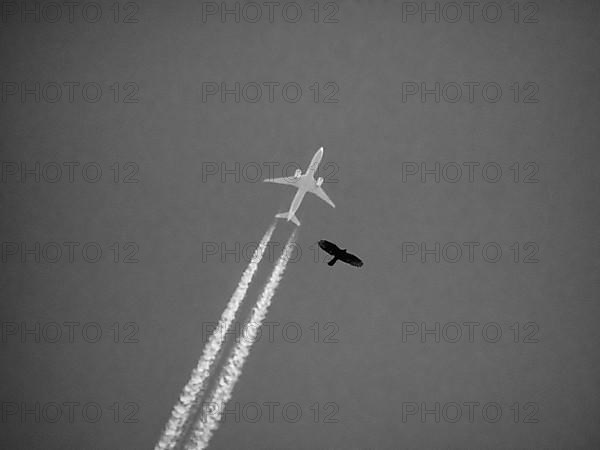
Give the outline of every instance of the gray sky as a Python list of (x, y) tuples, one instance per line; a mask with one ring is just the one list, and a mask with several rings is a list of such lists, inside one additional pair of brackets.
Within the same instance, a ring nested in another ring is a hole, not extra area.
[[(3, 411), (0, 447), (15, 449), (143, 449), (153, 447), (203, 348), (203, 325), (217, 321), (258, 242), (277, 212), (286, 211), (295, 191), (288, 187), (252, 182), (267, 177), (269, 164), (298, 163), (304, 170), (317, 148), (326, 148), (320, 171), (335, 210), (309, 193), (298, 211), (300, 257), (288, 266), (267, 318), (275, 329), (274, 342), (264, 333), (253, 349), (231, 400), (241, 408), (239, 420), (231, 413), (215, 434), (211, 448), (370, 448), (597, 448), (600, 442), (598, 423), (598, 205), (598, 4), (589, 1), (519, 4), (518, 24), (508, 2), (498, 2), (503, 14), (495, 24), (493, 7), (475, 9), (471, 24), (466, 6), (456, 24), (452, 7), (441, 1), (439, 22), (403, 3), (354, 1), (330, 5), (320, 1), (318, 23), (311, 2), (299, 3), (303, 15), (293, 24), (294, 10), (275, 9), (272, 24), (265, 5), (258, 23), (249, 23), (255, 11), (240, 8), (240, 19), (203, 14), (222, 3), (141, 4), (138, 12), (120, 2), (119, 22), (130, 12), (138, 23), (115, 23), (111, 2), (100, 2), (103, 16), (89, 24), (78, 9), (69, 24), (66, 6), (58, 23), (48, 23), (52, 10), (41, 10), (40, 23), (17, 12), (0, 25), (2, 90), (0, 152), (2, 164), (0, 314), (3, 325), (0, 388)], [(363, 268), (314, 261), (316, 241), (329, 239), (365, 260)], [(245, 313), (256, 299), (280, 252), (263, 260), (245, 303)], [(72, 422), (64, 416), (52, 424), (52, 403), (77, 402)], [(279, 252), (294, 227), (280, 220), (273, 237)], [(294, 423), (283, 413), (283, 406), (296, 403), (303, 415)], [(221, 82), (232, 90), (239, 81), (239, 103), (231, 93), (221, 99)], [(39, 161), (40, 183), (31, 173), (22, 179), (21, 166), (33, 170)], [(92, 260), (98, 246), (103, 252), (98, 263), (85, 262), (82, 248)], [(273, 421), (269, 421), (267, 402), (278, 402)], [(60, 181), (49, 183), (57, 164), (63, 172)], [(53, 324), (57, 322), (62, 338), (52, 344)], [(70, 344), (66, 322), (78, 322)], [(25, 412), (40, 403), (40, 420)], [(94, 405), (100, 404), (102, 416), (93, 424)], [(255, 404), (261, 405), (261, 418), (253, 424)], [(439, 323), (438, 335), (420, 334)], [(34, 251), (21, 263), (22, 246)], [(23, 93), (23, 81), (40, 95)], [(290, 343), (298, 326), (303, 337)], [(94, 104), (95, 84), (103, 90)], [(63, 256), (50, 263), (58, 246)], [(99, 327), (103, 337), (90, 343)], [(37, 322), (41, 343), (34, 342)], [(327, 14), (338, 23), (323, 23)]]

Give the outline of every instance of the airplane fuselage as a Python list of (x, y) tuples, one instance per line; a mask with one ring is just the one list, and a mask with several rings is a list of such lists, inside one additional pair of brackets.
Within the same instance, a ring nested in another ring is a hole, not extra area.
[[(291, 221), (302, 202), (304, 197), (308, 190), (303, 184), (304, 182), (303, 178), (307, 177), (304, 174), (298, 181), (298, 189), (293, 199), (288, 212), (287, 221)], [(314, 184), (314, 179), (313, 182)]]
[(275, 217), (280, 218), (284, 218), (288, 221), (292, 221), (298, 226), (301, 224), (295, 215), (301, 204), (306, 193), (310, 192), (329, 204), (331, 207), (336, 207), (321, 187), (323, 180), (322, 176), (315, 180), (315, 175), (323, 155), (323, 147), (321, 147), (314, 155), (304, 175), (299, 168), (297, 169), (294, 176), (290, 177), (267, 179), (263, 181), (288, 185), (295, 187), (297, 191), (294, 196), (288, 212), (284, 213), (278, 213)]
[(297, 189), (289, 209), (287, 216), (287, 221), (292, 221), (303, 200), (304, 197), (307, 192), (317, 187), (317, 183), (314, 177), (315, 174), (322, 157), (323, 152), (321, 149), (317, 151), (312, 159), (306, 172), (293, 180)]

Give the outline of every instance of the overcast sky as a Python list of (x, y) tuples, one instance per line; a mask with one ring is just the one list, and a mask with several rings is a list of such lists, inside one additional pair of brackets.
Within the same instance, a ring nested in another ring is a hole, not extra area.
[[(210, 448), (338, 448), (598, 448), (598, 238), (599, 6), (592, 1), (522, 3), (498, 2), (502, 17), (493, 6), (460, 9), (440, 3), (438, 24), (432, 14), (421, 16), (421, 2), (317, 2), (296, 3), (303, 15), (296, 20), (294, 6), (274, 9), (271, 24), (268, 7), (259, 2), (262, 15), (255, 24), (256, 7), (240, 8), (239, 24), (232, 13), (221, 19), (221, 2), (119, 4), (117, 24), (113, 3), (100, 1), (102, 16), (93, 24), (94, 10), (77, 8), (70, 24), (66, 5), (56, 24), (51, 9), (40, 9), (40, 22), (18, 10), (0, 25), (2, 87), (0, 153), (2, 164), (0, 314), (3, 324), (0, 389), (3, 406), (0, 447), (15, 449), (146, 449), (154, 446), (204, 346), (207, 323), (216, 322), (235, 288), (253, 250), (277, 213), (288, 210), (294, 189), (256, 181), (307, 164), (320, 146), (325, 148), (320, 174), (335, 209), (308, 193), (299, 209), (298, 256), (289, 264), (267, 317), (275, 333), (269, 343), (267, 329), (253, 348), (230, 404), (233, 411), (215, 434)], [(244, 305), (246, 314), (257, 297), (294, 225), (278, 220), (272, 254), (263, 260)], [(330, 268), (314, 243), (327, 239), (365, 260), (360, 270), (340, 262)], [(65, 418), (64, 402), (77, 402), (72, 422)], [(54, 424), (52, 403), (63, 404), (63, 416)], [(290, 403), (303, 413), (294, 423), (294, 410), (281, 411)], [(271, 422), (265, 402), (278, 402)], [(100, 405), (102, 416), (93, 424), (94, 405)], [(40, 404), (39, 424), (29, 410)], [(255, 403), (263, 414), (254, 424)], [(63, 337), (52, 344), (57, 328)]]

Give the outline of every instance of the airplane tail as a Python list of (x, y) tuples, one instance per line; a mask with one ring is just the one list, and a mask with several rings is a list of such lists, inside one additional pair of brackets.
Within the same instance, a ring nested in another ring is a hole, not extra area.
[[(286, 213), (279, 213), (274, 216), (277, 218), (281, 218), (288, 219), (288, 217), (289, 213), (285, 212)], [(298, 226), (300, 226), (300, 223), (298, 219), (295, 215), (292, 215), (291, 220), (293, 222)]]
[(337, 261), (338, 259), (339, 258), (335, 257), (333, 258), (327, 263), (329, 266), (333, 266)]

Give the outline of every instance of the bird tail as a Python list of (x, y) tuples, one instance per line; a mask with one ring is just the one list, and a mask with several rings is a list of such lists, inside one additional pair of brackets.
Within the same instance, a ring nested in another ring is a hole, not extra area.
[(333, 258), (327, 263), (330, 266), (332, 266), (337, 262), (338, 258), (337, 256)]

